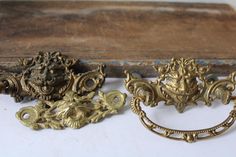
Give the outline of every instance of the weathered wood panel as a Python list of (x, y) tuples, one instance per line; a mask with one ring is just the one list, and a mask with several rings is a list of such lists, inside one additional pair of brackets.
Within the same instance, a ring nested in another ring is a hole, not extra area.
[(71, 57), (81, 59), (82, 63), (82, 68), (92, 68), (96, 63), (106, 63), (108, 76), (122, 77), (122, 70), (126, 68), (134, 71), (138, 71), (145, 76), (155, 76), (155, 72), (150, 66), (154, 64), (161, 64), (166, 62), (173, 57), (190, 57), (199, 59), (199, 63), (209, 63), (214, 65), (213, 71), (219, 74), (225, 74), (236, 69), (236, 14), (234, 10), (227, 5), (221, 4), (196, 4), (144, 2), (0, 2), (0, 71), (9, 70), (17, 71), (17, 67), (11, 68), (16, 62), (17, 58), (27, 57), (31, 57), (36, 55), (38, 51), (60, 51)]

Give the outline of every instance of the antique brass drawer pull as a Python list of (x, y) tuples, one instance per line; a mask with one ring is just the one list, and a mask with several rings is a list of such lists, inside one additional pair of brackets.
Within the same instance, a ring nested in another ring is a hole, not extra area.
[[(164, 127), (154, 123), (153, 121), (148, 118), (144, 110), (142, 109), (141, 104), (142, 103), (147, 106), (153, 107), (158, 105), (159, 102), (164, 101), (166, 105), (175, 105), (176, 108), (181, 114), (187, 106), (193, 104), (197, 104), (197, 101), (203, 101), (208, 106), (210, 106), (213, 100), (217, 99), (221, 100), (223, 104), (227, 104), (236, 98), (231, 95), (235, 88), (236, 80), (235, 81), (236, 72), (231, 73), (226, 79), (218, 80), (215, 77), (207, 76), (207, 72), (210, 70), (209, 66), (201, 66), (195, 63), (194, 59), (182, 59), (172, 59), (170, 63), (166, 65), (162, 66), (154, 66), (159, 75), (159, 76), (154, 82), (150, 81), (151, 82), (136, 77), (129, 72), (125, 71), (127, 77), (125, 81), (125, 85), (127, 89), (133, 96), (130, 104), (132, 111), (138, 115), (141, 121), (146, 128), (155, 133), (164, 137), (176, 140), (183, 140), (187, 142), (193, 142), (211, 137), (216, 136), (226, 131), (230, 127), (232, 126), (236, 119), (236, 104), (230, 113), (227, 119), (221, 123), (213, 127), (205, 129), (199, 130), (177, 130)], [(200, 82), (199, 84), (198, 79)]]
[[(187, 142), (192, 142), (220, 135), (232, 126), (236, 119), (236, 97), (232, 96), (232, 92), (235, 90), (236, 80), (236, 72), (231, 73), (227, 78), (220, 80), (208, 74), (210, 66), (201, 66), (196, 63), (194, 59), (181, 59), (172, 59), (169, 64), (162, 66), (154, 66), (154, 69), (158, 72), (159, 76), (155, 81), (146, 81), (126, 71), (125, 87), (133, 96), (130, 105), (132, 111), (138, 115), (144, 126), (153, 132), (164, 137), (177, 140), (183, 140)], [(83, 73), (75, 73), (73, 67), (78, 61), (69, 59), (57, 52), (40, 52), (35, 58), (29, 59), (23, 59), (19, 62), (22, 67), (21, 73), (17, 74), (9, 74), (1, 76), (0, 81), (0, 92), (10, 94), (18, 103), (26, 98), (39, 100), (38, 105), (21, 108), (16, 114), (16, 117), (26, 126), (36, 130), (45, 128), (62, 129), (67, 127), (76, 128), (80, 128), (89, 123), (95, 123), (108, 115), (116, 114), (124, 105), (126, 101), (126, 94), (120, 92), (115, 90), (105, 93), (98, 91), (98, 100), (93, 100), (96, 93), (97, 89), (101, 87), (105, 80), (104, 65), (99, 65), (97, 69)], [(173, 105), (181, 114), (188, 105), (195, 104), (199, 101), (204, 102), (207, 106), (211, 106), (211, 103), (216, 99), (220, 99), (223, 104), (228, 104), (231, 100), (235, 101), (234, 106), (227, 119), (221, 123), (210, 128), (198, 130), (179, 130), (167, 128), (160, 125), (156, 124), (150, 119), (142, 108), (141, 103), (147, 106), (153, 107), (157, 106), (159, 102), (163, 101), (167, 105)]]
[(93, 100), (96, 90), (101, 87), (105, 79), (104, 66), (100, 64), (96, 70), (75, 74), (73, 66), (77, 61), (68, 59), (59, 52), (40, 52), (37, 57), (28, 60), (24, 59), (20, 60), (20, 65), (23, 69), (20, 74), (9, 74), (0, 78), (0, 93), (10, 94), (18, 102), (19, 102), (26, 98), (34, 99), (38, 99), (39, 101), (37, 105), (33, 107), (23, 107), (15, 116), (25, 125), (33, 129), (51, 128), (56, 129), (62, 129), (66, 127), (79, 128), (89, 123), (94, 123), (107, 116), (118, 112), (125, 104), (126, 94), (114, 90), (107, 93), (99, 92), (99, 98), (97, 101)]

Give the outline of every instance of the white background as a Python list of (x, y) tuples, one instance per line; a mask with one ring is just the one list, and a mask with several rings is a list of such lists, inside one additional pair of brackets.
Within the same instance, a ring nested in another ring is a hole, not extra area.
[[(90, 124), (80, 129), (74, 129), (56, 130), (46, 129), (39, 131), (34, 131), (24, 126), (15, 118), (15, 113), (22, 107), (36, 104), (35, 102), (25, 103), (20, 103), (16, 104), (13, 99), (5, 95), (1, 95), (0, 98), (0, 157), (18, 156), (31, 157), (45, 157), (49, 156), (54, 157), (67, 157), (71, 156), (92, 157), (124, 157), (128, 156), (133, 157), (141, 157), (145, 156), (152, 157), (164, 156), (187, 157), (191, 156), (198, 157), (202, 156), (227, 157), (235, 157), (236, 124), (227, 132), (221, 136), (217, 137), (211, 139), (190, 144), (185, 142), (166, 139), (154, 134), (146, 129), (141, 123), (136, 115), (131, 112), (128, 105), (130, 99), (130, 95), (127, 101), (126, 107), (122, 110), (120, 114), (109, 117), (96, 124)], [(147, 108), (148, 115), (156, 122), (162, 125), (178, 129), (198, 129), (215, 125), (223, 121), (228, 115), (234, 104), (223, 105), (217, 102), (211, 107), (207, 107), (202, 104), (197, 106), (188, 108), (182, 115), (178, 113), (172, 105), (168, 107), (161, 104), (156, 108)], [(127, 92), (123, 87), (123, 79), (110, 79), (106, 79), (106, 82), (102, 90), (106, 92), (112, 89), (117, 89), (123, 92)]]
[[(198, 157), (202, 156), (227, 157), (235, 157), (236, 133), (236, 124), (226, 133), (221, 136), (204, 141), (200, 141), (192, 144), (166, 139), (158, 136), (152, 133), (143, 127), (136, 115), (131, 112), (128, 105), (130, 97), (127, 100), (126, 106), (119, 115), (115, 115), (105, 119), (101, 122), (96, 124), (91, 124), (77, 130), (71, 129), (67, 129), (58, 131), (49, 129), (38, 131), (34, 131), (22, 125), (15, 117), (15, 113), (24, 106), (34, 105), (36, 102), (24, 103), (14, 103), (13, 99), (5, 95), (0, 95), (0, 157), (13, 157), (17, 156), (32, 157), (66, 157), (72, 156), (91, 157), (104, 157), (108, 156), (117, 157), (144, 157), (142, 156), (154, 157), (165, 156), (186, 157), (193, 156)], [(146, 108), (149, 115), (154, 121), (166, 126), (178, 129), (198, 129), (215, 125), (224, 120), (232, 108), (233, 104), (226, 105), (222, 105), (217, 101), (212, 107), (207, 107), (202, 104), (192, 108), (188, 109), (183, 114), (179, 114), (173, 107), (165, 107), (162, 103), (156, 108)], [(102, 91), (108, 91), (112, 89), (117, 89), (123, 92), (127, 92), (123, 87), (123, 79), (107, 79)], [(236, 7), (236, 0), (191, 0), (191, 2), (227, 2)], [(188, 0), (174, 0), (181, 1), (189, 2)]]

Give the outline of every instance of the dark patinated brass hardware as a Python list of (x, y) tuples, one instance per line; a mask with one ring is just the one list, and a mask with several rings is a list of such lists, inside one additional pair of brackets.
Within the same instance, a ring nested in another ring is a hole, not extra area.
[(153, 107), (158, 105), (159, 102), (164, 101), (166, 105), (174, 105), (178, 111), (182, 113), (187, 106), (193, 104), (197, 104), (197, 101), (203, 101), (208, 106), (210, 106), (213, 100), (217, 99), (221, 100), (223, 104), (228, 104), (230, 101), (236, 99), (231, 95), (235, 88), (236, 80), (235, 81), (236, 72), (231, 73), (226, 79), (218, 80), (214, 77), (210, 77), (206, 74), (210, 70), (209, 66), (201, 66), (195, 63), (195, 59), (185, 59), (182, 58), (178, 59), (172, 59), (170, 63), (166, 65), (162, 66), (154, 66), (154, 69), (158, 72), (159, 76), (155, 81), (147, 81), (136, 77), (130, 73), (125, 71), (127, 77), (125, 81), (125, 86), (130, 93), (134, 95), (130, 103), (132, 111), (138, 115), (141, 121), (147, 129), (159, 135), (172, 139), (179, 140), (183, 140), (189, 142), (193, 142), (197, 140), (205, 139), (211, 137), (216, 136), (226, 131), (230, 127), (232, 126), (236, 119), (236, 104), (230, 113), (227, 119), (221, 123), (213, 127), (205, 129), (197, 130), (177, 130), (164, 127), (154, 123), (153, 121), (148, 118), (144, 110), (142, 109), (141, 104), (142, 103), (147, 106)]
[(20, 74), (10, 74), (2, 78), (0, 86), (2, 86), (2, 92), (9, 94), (14, 97), (17, 102), (21, 101), (25, 97), (29, 97), (34, 99), (45, 100), (59, 100), (64, 96), (66, 92), (71, 90), (81, 95), (93, 91), (102, 86), (105, 78), (104, 67), (103, 65), (99, 65), (97, 69), (89, 72), (76, 74), (73, 71), (72, 66), (78, 61), (68, 59), (59, 52), (39, 52), (38, 56), (34, 58), (28, 60), (24, 59), (19, 60), (19, 66), (22, 66), (24, 68)]
[(23, 107), (15, 116), (25, 125), (31, 128), (36, 129), (46, 128), (61, 129), (66, 127), (79, 128), (89, 123), (93, 123), (97, 122), (108, 115), (115, 114), (119, 109), (123, 107), (125, 103), (126, 95), (118, 91), (112, 91), (107, 93), (99, 92), (99, 98), (97, 101), (93, 100), (96, 90), (101, 87), (105, 79), (104, 66), (100, 64), (96, 70), (76, 74), (73, 70), (72, 66), (79, 61), (68, 59), (59, 52), (40, 52), (37, 57), (30, 59), (21, 59), (19, 62), (23, 69), (20, 74), (9, 74), (1, 77), (0, 82), (0, 92), (3, 93), (10, 94), (18, 102), (22, 101), (24, 98), (37, 99), (39, 100), (38, 104), (33, 107)]

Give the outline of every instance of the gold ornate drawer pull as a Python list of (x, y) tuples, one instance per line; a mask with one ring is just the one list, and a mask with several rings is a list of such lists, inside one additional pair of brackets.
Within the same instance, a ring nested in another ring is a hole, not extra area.
[(208, 106), (210, 106), (213, 100), (217, 99), (221, 100), (223, 104), (227, 104), (236, 98), (231, 95), (235, 88), (236, 80), (235, 81), (236, 72), (231, 73), (228, 78), (220, 80), (207, 74), (209, 70), (209, 66), (201, 66), (195, 63), (195, 59), (185, 59), (181, 58), (179, 59), (172, 59), (170, 63), (166, 65), (162, 66), (155, 66), (156, 71), (158, 72), (159, 76), (154, 82), (150, 81), (151, 82), (136, 77), (129, 72), (125, 71), (127, 77), (125, 81), (125, 85), (127, 89), (133, 96), (130, 104), (132, 111), (138, 115), (141, 121), (146, 128), (155, 133), (164, 137), (177, 140), (183, 140), (187, 142), (195, 142), (195, 141), (219, 135), (224, 132), (230, 127), (232, 126), (236, 119), (236, 104), (230, 113), (227, 119), (221, 123), (213, 127), (205, 129), (199, 130), (177, 130), (164, 127), (156, 124), (148, 118), (145, 112), (142, 108), (140, 103), (142, 102), (144, 105), (152, 107), (157, 106), (159, 102), (164, 101), (166, 105), (175, 105), (176, 108), (181, 114), (188, 105), (197, 104), (197, 101), (203, 101)]
[(38, 99), (39, 103), (33, 107), (23, 107), (15, 116), (25, 125), (33, 129), (51, 128), (56, 129), (62, 129), (66, 127), (79, 128), (89, 123), (94, 123), (107, 116), (118, 112), (125, 104), (126, 95), (118, 91), (111, 91), (107, 93), (99, 92), (99, 98), (97, 101), (93, 100), (96, 90), (101, 87), (105, 79), (104, 66), (100, 64), (96, 70), (75, 74), (73, 67), (73, 65), (79, 61), (68, 59), (59, 52), (40, 52), (37, 57), (28, 60), (23, 58), (19, 63), (23, 70), (20, 74), (8, 74), (7, 76), (3, 76), (0, 80), (0, 93), (10, 94), (18, 102), (26, 98), (34, 99)]

